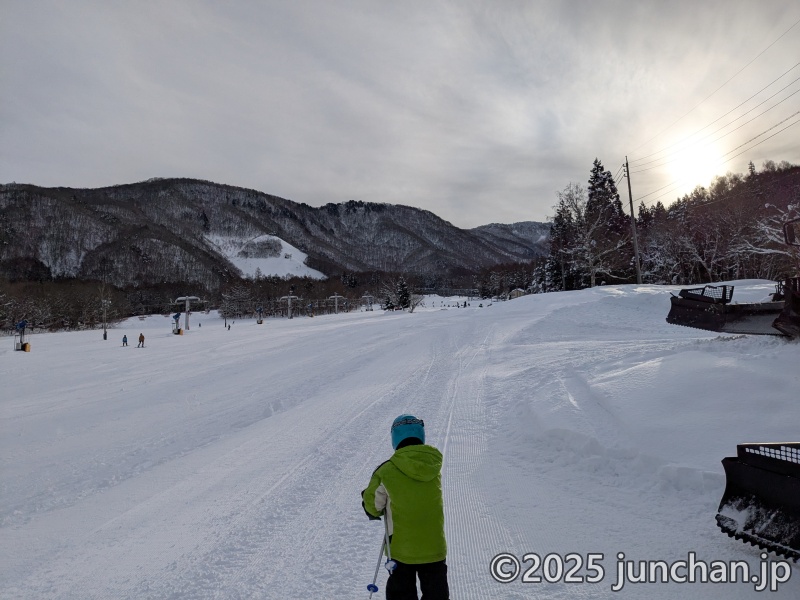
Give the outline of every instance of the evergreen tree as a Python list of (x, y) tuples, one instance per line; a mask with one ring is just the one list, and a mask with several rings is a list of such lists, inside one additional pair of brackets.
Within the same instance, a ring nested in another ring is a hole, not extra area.
[(645, 234), (652, 225), (654, 221), (655, 215), (654, 207), (649, 209), (642, 200), (639, 206), (637, 221), (637, 228), (641, 234)]
[(600, 160), (596, 158), (593, 164), (589, 181), (587, 207), (586, 205), (587, 218), (591, 220), (599, 219), (605, 225), (609, 237), (624, 235), (627, 230), (627, 222), (613, 176), (610, 171), (605, 170)]
[(630, 223), (623, 210), (622, 204), (611, 172), (604, 169), (600, 160), (595, 158), (589, 181), (585, 216), (587, 223), (585, 230), (591, 230), (591, 243), (595, 248), (594, 253), (599, 256), (603, 256), (602, 265), (598, 271), (592, 268), (590, 286), (594, 285), (595, 274), (602, 274), (619, 280), (631, 277), (633, 249), (629, 241)]
[(575, 289), (575, 284), (570, 251), (575, 239), (575, 222), (571, 211), (563, 197), (555, 208), (556, 213), (551, 226), (549, 240), (550, 249), (546, 267), (545, 285), (547, 290), (568, 290)]
[(243, 284), (236, 284), (226, 292), (222, 292), (222, 301), (220, 305), (220, 314), (227, 318), (240, 318), (249, 314), (253, 313), (253, 300), (250, 288)]
[(410, 298), (411, 294), (405, 279), (401, 276), (398, 280), (396, 288), (397, 305), (401, 308), (407, 309), (410, 305)]
[[(620, 273), (626, 268), (630, 270), (630, 257), (632, 253), (625, 250), (627, 244), (627, 237), (614, 233), (607, 218), (610, 213), (595, 201), (595, 210), (590, 212), (586, 189), (577, 184), (569, 184), (563, 191), (558, 192), (559, 206), (556, 212), (570, 213), (573, 226), (565, 248), (560, 249), (564, 259), (562, 270), (563, 274), (562, 283), (567, 286), (567, 273), (571, 274), (576, 287), (593, 286), (600, 282), (599, 277), (621, 279)], [(551, 260), (551, 268), (557, 267), (555, 261)], [(565, 269), (567, 264), (570, 270)]]

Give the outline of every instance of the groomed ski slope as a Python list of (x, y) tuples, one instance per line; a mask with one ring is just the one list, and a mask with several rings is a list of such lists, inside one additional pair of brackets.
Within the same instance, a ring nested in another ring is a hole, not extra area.
[[(743, 442), (800, 440), (800, 344), (769, 337), (722, 336), (666, 324), (670, 287), (608, 286), (590, 290), (530, 296), (482, 307), (454, 308), (437, 298), (413, 313), (375, 311), (288, 320), (235, 321), (229, 331), (215, 315), (192, 314), (191, 330), (181, 337), (170, 334), (171, 319), (158, 315), (121, 323), (104, 342), (100, 331), (34, 335), (30, 353), (12, 351), (12, 338), (2, 338), (0, 425), (0, 598), (317, 599), (367, 599), (381, 541), (382, 525), (364, 518), (359, 499), (373, 469), (390, 456), (389, 426), (395, 415), (412, 412), (425, 420), (428, 442), (441, 448), (452, 600), (543, 598), (750, 598), (758, 596), (752, 583), (630, 584), (614, 594), (617, 552), (633, 560), (685, 560), (691, 550), (703, 561), (743, 560), (760, 569), (759, 551), (720, 534), (713, 519), (725, 483), (720, 461)], [(599, 583), (497, 583), (488, 575), (491, 558), (500, 553), (604, 553), (605, 578)], [(761, 300), (773, 289), (767, 282), (737, 282), (735, 301)], [(800, 573), (795, 565), (791, 579), (768, 597), (800, 598)], [(383, 598), (386, 573), (380, 572), (376, 598)], [(136, 348), (139, 331), (146, 335), (145, 349)]]

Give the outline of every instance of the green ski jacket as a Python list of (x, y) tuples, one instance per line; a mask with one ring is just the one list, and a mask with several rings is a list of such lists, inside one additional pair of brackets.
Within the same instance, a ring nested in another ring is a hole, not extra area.
[(363, 504), (366, 512), (374, 518), (385, 514), (389, 529), (392, 558), (407, 564), (423, 564), (445, 560), (447, 551), (444, 530), (444, 516), (441, 480), (442, 455), (438, 449), (427, 445), (409, 445), (396, 450), (390, 459), (382, 464), (374, 471), (368, 486), (362, 493)]

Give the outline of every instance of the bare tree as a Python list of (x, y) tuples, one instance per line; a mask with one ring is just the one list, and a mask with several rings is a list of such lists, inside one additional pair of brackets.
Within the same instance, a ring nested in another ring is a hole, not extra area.
[(626, 247), (628, 240), (627, 235), (614, 235), (603, 211), (587, 211), (588, 199), (585, 188), (579, 184), (569, 183), (564, 190), (558, 193), (559, 202), (572, 214), (573, 229), (570, 247), (563, 250), (576, 270), (583, 271), (588, 276), (590, 287), (594, 287), (599, 276), (616, 277), (614, 272), (620, 268), (621, 251)]
[[(767, 203), (764, 208), (771, 209), (770, 213), (756, 221), (754, 228), (754, 235), (737, 239), (735, 246), (736, 251), (750, 255), (778, 257), (787, 257), (792, 262), (800, 264), (800, 251), (795, 247), (785, 245), (783, 231), (783, 224), (790, 220), (800, 218), (800, 205), (789, 204), (786, 211), (774, 205)], [(775, 278), (780, 275), (776, 273), (771, 276)]]
[(412, 293), (409, 299), (409, 313), (413, 313), (416, 307), (420, 306), (424, 306), (424, 296), (418, 294)]

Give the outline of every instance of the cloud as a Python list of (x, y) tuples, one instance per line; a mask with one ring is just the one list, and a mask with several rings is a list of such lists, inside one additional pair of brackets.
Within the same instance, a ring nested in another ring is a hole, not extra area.
[[(429, 210), (463, 228), (487, 223), (546, 219), (555, 201), (555, 192), (573, 181), (585, 183), (595, 156), (614, 174), (626, 155), (636, 159), (681, 140), (742, 102), (798, 61), (800, 35), (789, 34), (716, 94), (684, 116), (799, 19), (796, 2), (753, 3), (748, 1), (668, 2), (389, 1), (217, 2), (32, 2), (6, 1), (0, 29), (0, 80), (4, 91), (0, 111), (0, 181), (90, 187), (135, 181), (155, 176), (190, 176), (253, 188), (314, 205), (351, 199), (408, 204)], [(800, 162), (800, 151), (791, 130), (719, 169), (742, 171), (751, 157), (758, 166), (767, 158)], [(719, 145), (726, 151), (797, 110), (797, 102), (788, 101)], [(672, 182), (675, 173), (666, 167), (632, 175), (636, 197)]]

